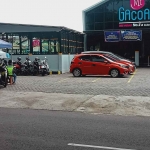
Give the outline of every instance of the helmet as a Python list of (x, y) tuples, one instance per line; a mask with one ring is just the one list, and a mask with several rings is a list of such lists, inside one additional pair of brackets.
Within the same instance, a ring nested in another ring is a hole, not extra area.
[(38, 61), (38, 57), (37, 58), (36, 56), (35, 61)]
[(29, 60), (28, 56), (27, 58), (26, 56), (26, 60)]
[(12, 65), (12, 60), (9, 60), (8, 63), (10, 65)]
[(21, 57), (16, 58), (20, 61), (21, 59)]
[(4, 60), (5, 65), (7, 65), (7, 60)]

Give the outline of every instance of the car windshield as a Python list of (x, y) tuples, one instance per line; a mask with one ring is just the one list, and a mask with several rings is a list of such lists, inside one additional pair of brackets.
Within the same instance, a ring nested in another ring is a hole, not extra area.
[(114, 54), (113, 53), (111, 54), (106, 54), (107, 56), (117, 60), (118, 60), (122, 59), (120, 58)]
[(107, 58), (111, 59), (113, 61), (117, 61), (121, 59), (117, 59), (119, 58), (112, 56), (114, 55), (107, 54), (103, 55)]
[(127, 59), (117, 54), (114, 54), (117, 56), (122, 59)]

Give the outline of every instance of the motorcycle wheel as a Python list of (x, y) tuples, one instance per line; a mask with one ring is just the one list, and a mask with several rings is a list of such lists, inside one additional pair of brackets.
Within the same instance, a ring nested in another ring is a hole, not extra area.
[(43, 71), (42, 76), (45, 76), (45, 73)]
[(3, 81), (3, 85), (6, 89), (8, 83), (6, 78), (4, 83)]

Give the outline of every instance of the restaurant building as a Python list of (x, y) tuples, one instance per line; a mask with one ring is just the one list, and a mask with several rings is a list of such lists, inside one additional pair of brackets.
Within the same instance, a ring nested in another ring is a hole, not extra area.
[(8, 42), (12, 43), (13, 46), (12, 49), (5, 49), (4, 51), (8, 52), (8, 53), (12, 54), (12, 58), (15, 62), (17, 59), (17, 57), (21, 57), (23, 62), (24, 60), (25, 62), (25, 58), (28, 57), (33, 61), (35, 57), (37, 57), (43, 60), (46, 56), (47, 57), (51, 72), (62, 73), (68, 72), (70, 67), (70, 63), (75, 54), (80, 53), (84, 48), (83, 41), (84, 43), (84, 34), (81, 32), (76, 31), (65, 27), (53, 26), (30, 25), (16, 24), (0, 23), (0, 39), (4, 40)]
[(149, 60), (150, 54), (150, 0), (103, 0), (87, 9), (83, 11), (83, 32), (85, 33), (84, 46), (84, 50), (97, 50), (110, 51), (132, 60), (134, 60), (137, 66), (150, 66)]

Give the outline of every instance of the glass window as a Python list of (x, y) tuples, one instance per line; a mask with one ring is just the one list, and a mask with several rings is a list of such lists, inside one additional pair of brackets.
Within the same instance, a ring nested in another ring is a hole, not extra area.
[(91, 14), (86, 14), (86, 21), (87, 25), (89, 23), (94, 23), (94, 13), (89, 13)]
[[(119, 7), (123, 6), (123, 0), (114, 0), (114, 11), (117, 12), (118, 12), (119, 8)], [(129, 3), (129, 0), (128, 1)]]
[(91, 56), (93, 62), (104, 62), (106, 59), (100, 56), (94, 55), (96, 56)]
[(91, 56), (89, 55), (85, 55), (87, 56), (82, 56), (81, 55), (80, 60), (88, 61), (91, 61)]
[(108, 2), (105, 4), (105, 12), (112, 12), (113, 10), (113, 1), (112, 0)]
[(36, 37), (35, 36), (32, 40), (33, 52), (33, 54), (40, 54), (40, 39)]
[(96, 13), (99, 12), (97, 13), (101, 12), (104, 12), (104, 5), (102, 5), (94, 9), (94, 12)]
[(42, 54), (49, 54), (50, 53), (49, 50), (49, 39), (43, 39), (41, 40), (42, 44)]
[[(8, 41), (7, 39), (8, 42), (13, 44), (13, 36), (12, 35), (8, 35)], [(14, 51), (14, 53), (12, 49), (8, 49), (7, 52), (11, 54), (12, 53), (12, 54), (16, 54), (16, 51)]]
[[(123, 7), (126, 9), (131, 9), (129, 0), (124, 0), (123, 3)], [(119, 9), (119, 8), (118, 7), (118, 9)]]
[(106, 23), (105, 24), (105, 29), (113, 29), (113, 22), (108, 22)]
[(12, 41), (13, 39), (13, 50), (15, 53), (16, 54), (20, 54), (20, 40), (19, 35), (13, 35), (12, 39), (13, 37)]
[(21, 44), (22, 54), (29, 54), (30, 52), (30, 41), (27, 36), (21, 36)]
[(119, 22), (114, 22), (114, 29), (119, 29)]
[[(59, 53), (60, 51), (60, 45), (59, 41), (56, 41), (56, 52)], [(67, 47), (68, 47), (68, 46), (67, 45)]]
[(113, 13), (108, 12), (106, 13), (105, 14), (105, 22), (113, 21)]
[(95, 13), (95, 22), (104, 22), (104, 13)]
[(114, 21), (119, 21), (118, 12), (114, 12)]
[(54, 41), (50, 40), (49, 43), (49, 49), (50, 53), (55, 53), (54, 45), (55, 47)]
[(87, 24), (86, 26), (86, 30), (94, 30), (94, 23), (92, 24)]
[(6, 36), (6, 34), (2, 34), (2, 38), (1, 36), (2, 40), (7, 41)]
[(104, 23), (95, 23), (95, 30), (103, 30), (104, 28)]

